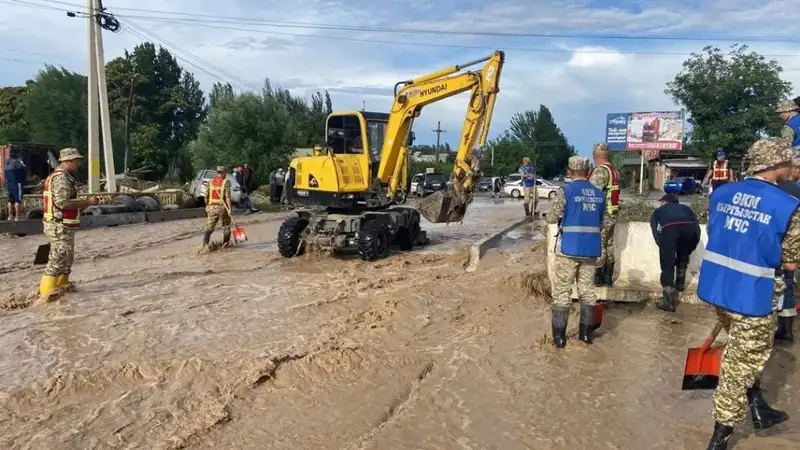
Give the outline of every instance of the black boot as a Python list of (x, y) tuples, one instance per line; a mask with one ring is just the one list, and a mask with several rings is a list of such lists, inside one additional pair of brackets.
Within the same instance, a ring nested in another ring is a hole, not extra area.
[(231, 232), (229, 231), (223, 233), (223, 246), (226, 246), (230, 244)]
[(530, 216), (531, 214), (530, 205), (527, 203), (524, 204), (525, 216)]
[(608, 263), (604, 266), (603, 275), (603, 284), (609, 287), (613, 286), (614, 263)]
[(678, 293), (675, 287), (669, 286), (663, 286), (662, 289), (662, 298), (656, 307), (661, 310), (668, 312), (675, 312), (677, 305), (677, 297)]
[(789, 342), (789, 343), (793, 342), (793, 332), (792, 330), (794, 317), (782, 317), (778, 316), (778, 329), (775, 334), (775, 339), (781, 341)]
[(579, 334), (579, 339), (588, 345), (593, 343), (595, 305), (581, 305), (580, 313)]
[(759, 381), (757, 380), (753, 387), (747, 390), (747, 396), (754, 429), (765, 429), (786, 421), (789, 417), (785, 412), (773, 409), (767, 403), (763, 396), (763, 391), (761, 390)]
[(203, 240), (203, 245), (209, 245), (212, 233), (211, 231), (207, 231), (204, 233)]
[(729, 439), (733, 432), (733, 427), (723, 425), (719, 423), (715, 423), (714, 432), (707, 448), (707, 450), (727, 450), (727, 444)]
[(593, 283), (595, 287), (599, 287), (603, 286), (604, 282), (604, 274), (605, 266), (601, 266), (596, 268), (595, 271)]
[(678, 267), (676, 271), (675, 283), (675, 287), (678, 292), (684, 292), (685, 288), (686, 276), (687, 267)]
[(564, 348), (567, 342), (566, 335), (566, 329), (568, 321), (569, 311), (569, 307), (552, 307), (552, 334), (554, 346), (557, 348)]

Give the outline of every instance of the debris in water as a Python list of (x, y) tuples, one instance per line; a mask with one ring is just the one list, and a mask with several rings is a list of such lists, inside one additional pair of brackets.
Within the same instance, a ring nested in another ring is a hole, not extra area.
[(534, 296), (549, 299), (551, 298), (550, 284), (545, 271), (540, 272), (531, 272), (523, 274), (520, 281), (520, 285), (524, 292)]

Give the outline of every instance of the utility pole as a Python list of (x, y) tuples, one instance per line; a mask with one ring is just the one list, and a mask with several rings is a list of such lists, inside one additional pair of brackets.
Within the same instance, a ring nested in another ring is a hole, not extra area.
[(438, 165), (439, 161), (440, 143), (440, 137), (442, 133), (446, 133), (447, 131), (441, 129), (441, 123), (439, 120), (437, 123), (437, 128), (431, 131), (435, 132), (437, 136), (436, 141), (436, 159), (435, 161)]
[(365, 102), (366, 101), (362, 100), (362, 112), (366, 111), (365, 110)]
[(104, 58), (104, 52), (102, 36), (102, 30), (96, 19), (97, 15), (101, 12), (99, 0), (87, 0), (87, 9), (89, 13), (87, 17), (89, 62), (88, 81), (88, 96), (89, 176), (89, 192), (99, 192), (100, 165), (99, 160), (99, 142), (100, 130), (98, 130), (98, 108), (102, 126), (103, 149), (104, 153), (107, 192), (117, 192), (115, 173), (113, 149)]

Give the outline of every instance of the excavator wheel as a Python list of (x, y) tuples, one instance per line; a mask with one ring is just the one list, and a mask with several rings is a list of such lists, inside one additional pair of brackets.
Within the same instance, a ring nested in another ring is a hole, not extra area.
[(362, 260), (369, 261), (373, 261), (389, 255), (391, 250), (391, 241), (389, 229), (386, 225), (376, 221), (366, 221), (361, 227), (359, 231), (358, 244), (358, 252)]
[(418, 236), (421, 230), (419, 221), (419, 217), (415, 214), (412, 219), (411, 223), (407, 226), (399, 229), (395, 237), (395, 241), (401, 250), (406, 251), (412, 250), (418, 238)]
[(291, 217), (284, 220), (280, 227), (278, 234), (278, 248), (281, 255), (286, 258), (291, 258), (297, 256), (302, 255), (305, 249), (305, 246), (302, 241), (301, 236), (302, 232), (308, 226), (308, 221), (299, 217)]

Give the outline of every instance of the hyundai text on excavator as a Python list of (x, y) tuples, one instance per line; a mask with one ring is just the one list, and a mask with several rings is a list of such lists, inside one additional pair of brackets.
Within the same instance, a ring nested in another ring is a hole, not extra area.
[[(279, 230), (278, 245), (281, 255), (288, 258), (302, 254), (308, 246), (333, 251), (356, 247), (363, 260), (374, 260), (388, 256), (394, 243), (403, 251), (428, 242), (426, 232), (420, 229), (420, 214), (432, 223), (461, 222), (472, 199), (479, 175), (480, 152), (472, 152), (477, 142), (480, 151), (485, 144), (496, 100), (505, 54), (498, 50), (488, 57), (451, 67), (396, 84), (393, 106), (388, 114), (362, 111), (333, 112), (327, 117), (325, 146), (316, 146), (312, 155), (291, 160), (287, 186), (293, 203), (298, 206), (295, 216), (285, 219)], [(413, 123), (425, 106), (468, 91), (471, 93), (449, 187), (422, 200), (417, 209), (398, 205), (407, 194), (408, 157), (414, 138)], [(467, 72), (463, 69), (486, 62), (480, 70)]]

